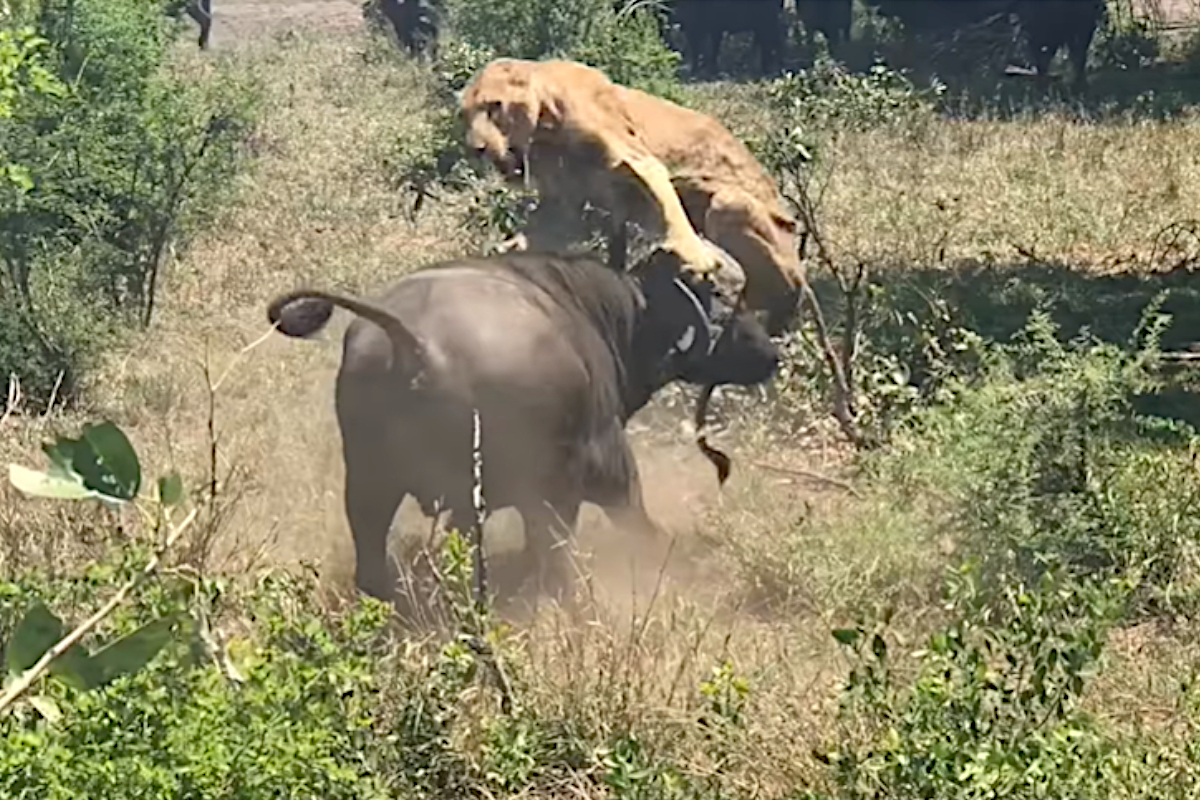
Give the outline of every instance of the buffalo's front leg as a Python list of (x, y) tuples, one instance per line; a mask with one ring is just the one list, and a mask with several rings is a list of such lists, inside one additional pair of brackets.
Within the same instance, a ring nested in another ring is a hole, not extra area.
[(208, 48), (212, 21), (212, 15), (211, 0), (191, 0), (185, 9), (186, 13), (201, 26), (198, 41), (198, 47), (203, 50)]
[(645, 507), (644, 498), (637, 462), (628, 441), (621, 430), (614, 434), (612, 447), (617, 456), (614, 460), (613, 474), (605, 490), (587, 498), (599, 505), (613, 524), (625, 530), (645, 537), (648, 543), (658, 543), (665, 539), (664, 533), (650, 517)]

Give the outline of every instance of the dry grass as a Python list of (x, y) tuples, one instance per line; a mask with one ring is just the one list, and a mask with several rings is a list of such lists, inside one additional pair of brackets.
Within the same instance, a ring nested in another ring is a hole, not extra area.
[[(359, 30), (350, 30), (347, 2), (324, 5), (339, 23), (326, 30), (224, 42), (221, 15), (255, 14), (249, 3), (218, 8), (218, 49), (208, 56), (181, 50), (181, 68), (200, 73), (217, 68), (250, 71), (267, 89), (266, 119), (255, 141), (259, 159), (241, 187), (241, 201), (171, 268), (152, 333), (114, 355), (94, 384), (88, 418), (105, 413), (129, 430), (145, 461), (161, 471), (174, 464), (194, 485), (209, 479), (209, 370), (212, 381), (229, 370), (214, 403), (220, 474), (236, 476), (238, 503), (225, 520), (221, 565), (235, 569), (266, 543), (273, 562), (316, 561), (327, 582), (347, 587), (352, 556), (342, 508), (340, 442), (332, 412), (332, 381), (340, 354), (341, 317), (320, 344), (272, 336), (243, 354), (267, 329), (265, 306), (275, 293), (306, 283), (368, 292), (423, 263), (464, 252), (469, 243), (452, 233), (455, 217), (436, 203), (414, 223), (405, 217), (402, 197), (379, 177), (376, 158), (389, 141), (421, 115), (428, 93), (420, 72), (397, 59), (380, 59)], [(588, 511), (581, 540), (599, 600), (592, 625), (570, 625), (553, 615), (533, 621), (521, 634), (540, 679), (530, 695), (547, 708), (571, 707), (602, 729), (624, 715), (666, 719), (688, 733), (670, 745), (684, 755), (704, 730), (695, 723), (697, 682), (729, 655), (753, 686), (746, 745), (723, 766), (731, 786), (769, 791), (815, 778), (808, 749), (819, 742), (833, 711), (833, 686), (843, 669), (827, 627), (878, 600), (930, 607), (930, 587), (948, 554), (916, 512), (894, 513), (887, 498), (860, 499), (755, 465), (755, 461), (836, 473), (840, 457), (810, 449), (783, 450), (760, 431), (741, 435), (733, 448), (738, 468), (724, 493), (678, 427), (667, 438), (643, 436), (638, 446), (652, 513), (680, 536), (676, 562), (659, 575), (658, 553), (630, 570), (639, 548)], [(1020, 259), (1024, 253), (1089, 269), (1148, 263), (1155, 232), (1170, 222), (1195, 216), (1200, 205), (1200, 124), (1085, 125), (1051, 118), (1019, 122), (939, 122), (919, 135), (854, 134), (836, 140), (824, 214), (840, 254), (877, 263)], [(9, 565), (22, 558), (57, 563), (95, 528), (96, 519), (19, 499), (0, 486), (0, 532)], [(698, 100), (744, 133), (764, 123), (752, 91), (697, 91)], [(39, 423), (8, 421), (0, 453), (8, 460), (36, 461), (36, 443), (71, 418)], [(1128, 677), (1156, 670), (1159, 657), (1122, 652)], [(404, 525), (424, 531), (413, 508), (404, 509)], [(905, 626), (919, 631), (922, 615), (914, 611)], [(1110, 696), (1137, 705), (1143, 697)]]
[[(1044, 115), (1018, 121), (942, 120), (901, 132), (842, 132), (824, 151), (824, 216), (830, 239), (841, 257), (873, 264), (950, 264), (974, 259), (1003, 263), (1024, 262), (1027, 258), (1091, 269), (1151, 266), (1157, 233), (1175, 221), (1194, 219), (1200, 204), (1200, 119), (1192, 113), (1179, 121), (1159, 123), (1142, 121), (1085, 123), (1067, 116)], [(695, 92), (697, 104), (731, 123), (742, 136), (753, 136), (770, 123), (762, 95), (755, 87), (707, 87)]]

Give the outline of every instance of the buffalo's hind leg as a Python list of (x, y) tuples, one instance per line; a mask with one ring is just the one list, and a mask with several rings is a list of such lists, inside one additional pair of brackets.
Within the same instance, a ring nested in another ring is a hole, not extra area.
[(344, 499), (346, 511), (354, 542), (356, 561), (356, 584), (362, 592), (390, 603), (395, 597), (398, 572), (388, 552), (387, 545), (392, 521), (407, 492), (400, 482), (397, 466), (377, 442), (365, 442), (350, 436), (345, 442), (344, 453), (346, 470)]
[(646, 509), (638, 465), (627, 436), (621, 424), (614, 423), (604, 433), (593, 453), (604, 455), (591, 465), (584, 499), (600, 506), (613, 525), (642, 539), (644, 544), (657, 548), (666, 541), (666, 535), (650, 517)]
[(533, 575), (535, 597), (545, 596), (564, 606), (572, 606), (574, 599), (574, 567), (570, 550), (581, 504), (578, 499), (557, 501), (552, 504), (544, 502), (523, 504), (519, 509), (524, 523), (526, 540), (525, 553), (528, 563), (527, 572)]

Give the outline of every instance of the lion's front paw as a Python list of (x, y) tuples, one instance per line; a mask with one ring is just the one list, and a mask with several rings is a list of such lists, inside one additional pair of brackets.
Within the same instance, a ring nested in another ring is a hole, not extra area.
[(495, 246), (494, 253), (501, 254), (514, 251), (520, 252), (528, 250), (529, 244), (525, 233), (521, 233)]
[(703, 241), (697, 237), (681, 241), (668, 240), (663, 247), (674, 253), (681, 259), (685, 268), (699, 275), (708, 276), (720, 269), (722, 262), (718, 254), (712, 249), (706, 246)]

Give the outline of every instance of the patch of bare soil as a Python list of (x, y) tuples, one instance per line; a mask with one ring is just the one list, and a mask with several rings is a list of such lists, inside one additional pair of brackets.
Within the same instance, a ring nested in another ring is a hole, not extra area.
[(214, 48), (232, 47), (239, 42), (291, 30), (347, 31), (363, 26), (361, 4), (352, 0), (301, 0), (297, 2), (282, 0), (216, 0), (213, 4), (213, 27), (210, 46)]

